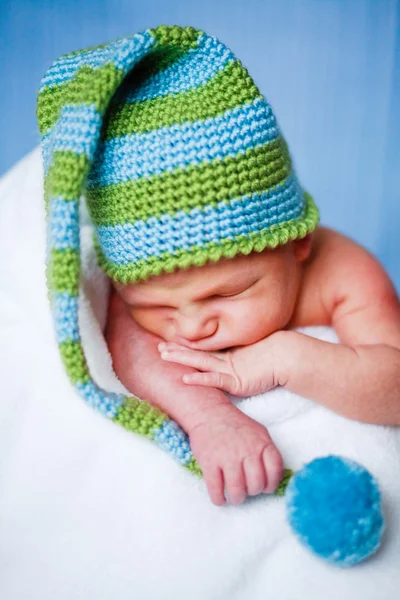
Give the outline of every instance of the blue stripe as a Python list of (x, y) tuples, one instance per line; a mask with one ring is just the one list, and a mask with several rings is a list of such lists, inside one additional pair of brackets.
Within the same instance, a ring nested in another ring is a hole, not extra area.
[[(228, 63), (237, 60), (235, 56), (226, 46), (222, 44), (214, 37), (203, 34), (198, 38), (198, 47), (190, 49), (182, 56), (165, 69), (151, 75), (139, 86), (133, 89), (126, 95), (126, 90), (121, 89), (123, 103), (136, 102), (186, 91), (200, 86), (210, 80), (218, 71), (223, 70)], [(118, 102), (119, 98), (118, 91), (113, 101)]]
[(147, 133), (133, 134), (111, 139), (100, 145), (87, 180), (87, 188), (91, 189), (100, 186), (107, 186), (154, 175), (159, 175), (166, 171), (172, 171), (178, 167), (185, 168), (189, 165), (197, 165), (205, 161), (210, 162), (216, 158), (221, 159), (242, 153), (249, 149), (276, 140), (279, 136), (279, 129), (271, 108), (264, 99), (258, 98), (251, 103), (234, 108), (217, 117), (165, 127)]
[(191, 460), (193, 456), (190, 448), (189, 439), (185, 432), (172, 420), (166, 419), (162, 424), (161, 428), (153, 428), (153, 438), (156, 444), (162, 449), (166, 451), (173, 456), (176, 460), (182, 464), (188, 464)]
[(155, 42), (155, 38), (147, 30), (129, 37), (117, 40), (109, 44), (105, 47), (93, 50), (84, 50), (74, 55), (64, 55), (57, 59), (48, 70), (40, 83), (39, 93), (46, 87), (50, 88), (56, 85), (61, 85), (74, 78), (78, 70), (84, 66), (89, 66), (93, 68), (101, 68), (107, 63), (112, 62), (119, 70), (126, 71), (131, 69), (148, 51)]
[(235, 240), (237, 236), (267, 230), (273, 225), (301, 217), (304, 207), (304, 194), (294, 174), (292, 174), (283, 184), (275, 186), (272, 190), (218, 203), (217, 207), (208, 206), (203, 209), (194, 208), (189, 213), (179, 210), (174, 217), (166, 213), (160, 218), (151, 217), (145, 221), (139, 220), (133, 224), (129, 223), (113, 226), (101, 226), (96, 229), (100, 245), (106, 258), (118, 265), (124, 265), (168, 253), (174, 254), (177, 250), (190, 249), (193, 245), (203, 247), (210, 242), (218, 243), (225, 238)]
[(76, 250), (80, 248), (79, 229), (79, 204), (77, 200), (66, 201), (61, 197), (55, 197), (50, 200), (50, 217), (48, 222), (50, 247), (59, 250), (64, 250), (68, 248)]
[(71, 341), (75, 342), (79, 341), (78, 308), (78, 298), (64, 292), (63, 294), (54, 293), (51, 307), (55, 324), (56, 336), (57, 341), (59, 344), (67, 341)]
[(51, 164), (53, 153), (57, 151), (72, 151), (78, 155), (85, 154), (91, 162), (97, 147), (99, 133), (102, 122), (102, 117), (94, 104), (86, 104), (82, 103), (77, 105), (67, 105), (62, 107), (57, 121), (53, 127), (42, 139), (42, 148), (44, 168), (44, 174), (46, 175)]
[(82, 398), (92, 407), (100, 411), (104, 415), (110, 418), (114, 418), (118, 414), (118, 409), (123, 403), (124, 399), (124, 395), (106, 392), (97, 386), (93, 381), (90, 380), (85, 383), (76, 383), (75, 387)]

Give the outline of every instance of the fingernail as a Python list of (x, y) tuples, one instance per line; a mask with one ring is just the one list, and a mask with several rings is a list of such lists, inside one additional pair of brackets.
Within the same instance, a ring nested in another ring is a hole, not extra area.
[(166, 344), (164, 343), (159, 343), (158, 346), (159, 351), (162, 351), (166, 346)]

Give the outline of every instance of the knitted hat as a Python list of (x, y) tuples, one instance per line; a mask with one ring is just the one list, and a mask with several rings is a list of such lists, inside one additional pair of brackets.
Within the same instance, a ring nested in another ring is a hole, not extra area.
[(228, 48), (215, 38), (191, 27), (161, 26), (101, 45), (63, 55), (54, 62), (42, 79), (37, 102), (37, 115), (40, 132), (45, 175), (44, 186), (48, 228), (47, 282), (60, 352), (71, 382), (86, 402), (131, 431), (145, 435), (170, 452), (186, 467), (202, 474), (191, 453), (188, 438), (178, 425), (156, 408), (137, 398), (109, 393), (99, 388), (90, 376), (79, 333), (78, 304), (80, 273), (79, 225), (79, 200), (84, 194), (94, 229), (94, 242), (99, 264), (110, 277), (119, 282), (132, 283), (175, 270), (274, 247), (305, 236), (317, 227), (319, 214), (311, 196), (302, 189), (295, 175), (286, 145), (270, 107), (241, 63)]

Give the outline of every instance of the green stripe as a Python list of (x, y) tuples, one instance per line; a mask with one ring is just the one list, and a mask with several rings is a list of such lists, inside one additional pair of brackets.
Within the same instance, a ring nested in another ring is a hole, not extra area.
[(159, 218), (163, 214), (174, 216), (178, 210), (190, 211), (194, 208), (202, 208), (206, 206), (216, 206), (218, 202), (257, 192), (266, 191), (286, 179), (291, 171), (291, 162), (284, 143), (279, 139), (264, 145), (249, 149), (235, 157), (229, 156), (223, 159), (216, 158), (211, 162), (205, 162), (198, 165), (191, 165), (185, 169), (179, 168), (158, 175), (85, 191), (89, 210), (95, 225), (115, 225), (153, 217)]
[(149, 33), (157, 39), (156, 46), (161, 45), (169, 45), (178, 47), (184, 49), (193, 48), (197, 47), (197, 40), (200, 35), (205, 33), (201, 30), (197, 30), (190, 26), (182, 28), (181, 26), (175, 26), (161, 25), (156, 28), (149, 29)]
[(189, 463), (183, 465), (184, 467), (194, 474), (200, 477), (204, 477), (201, 469), (198, 463), (194, 457), (193, 456), (189, 462)]
[(202, 85), (184, 92), (125, 104), (111, 104), (104, 119), (104, 139), (118, 137), (132, 133), (138, 133), (147, 132), (165, 126), (203, 119), (222, 114), (227, 110), (263, 97), (240, 61), (238, 60), (229, 63), (211, 79)]
[(86, 174), (91, 165), (87, 156), (84, 154), (77, 155), (72, 151), (56, 151), (53, 155), (51, 164), (46, 175), (44, 183), (44, 190), (46, 210), (48, 207), (48, 203), (51, 197), (62, 196), (64, 200), (75, 200), (79, 199), (82, 193), (82, 189)]
[[(57, 121), (62, 106), (81, 103), (94, 104), (101, 115), (109, 104), (110, 99), (109, 94), (100, 94), (99, 90), (109, 90), (114, 92), (123, 79), (124, 73), (111, 62), (97, 69), (85, 65), (78, 69), (74, 78), (58, 86), (47, 87), (38, 94), (36, 113), (40, 134), (44, 135)], [(185, 54), (188, 48), (197, 47), (197, 38), (203, 32), (190, 28), (185, 28), (161, 26), (149, 32), (157, 38), (157, 44), (131, 72), (135, 73), (135, 82), (148, 77), (150, 73), (162, 71)], [(110, 44), (104, 44), (86, 49), (93, 50), (105, 47)], [(78, 50), (76, 53), (70, 53), (66, 56), (82, 53)], [(179, 46), (173, 45), (179, 42)]]
[(118, 413), (112, 420), (123, 426), (126, 430), (140, 434), (152, 439), (154, 438), (153, 428), (160, 428), (167, 417), (167, 415), (161, 412), (158, 408), (138, 399), (134, 397), (125, 398), (124, 405), (118, 409)]
[(72, 383), (85, 383), (90, 380), (90, 375), (86, 361), (81, 343), (69, 340), (59, 345), (59, 348), (62, 359), (69, 377)]
[(102, 67), (95, 69), (86, 65), (82, 66), (76, 73), (74, 78), (58, 86), (51, 87), (47, 87), (38, 94), (36, 112), (40, 132), (42, 136), (54, 125), (57, 120), (61, 110), (64, 105), (78, 104), (94, 104), (97, 110), (102, 114), (108, 105), (110, 100), (110, 94), (114, 92), (123, 78), (123, 72), (112, 63), (108, 63)]
[(210, 242), (203, 247), (191, 246), (189, 250), (182, 249), (178, 250), (173, 254), (165, 252), (158, 256), (149, 257), (146, 262), (142, 259), (127, 265), (117, 265), (106, 258), (103, 254), (95, 233), (92, 238), (97, 255), (99, 265), (109, 277), (123, 284), (134, 283), (165, 272), (170, 272), (175, 269), (187, 269), (191, 266), (202, 266), (211, 260), (216, 261), (223, 257), (232, 258), (240, 253), (246, 255), (253, 251), (260, 252), (266, 248), (275, 248), (279, 245), (285, 244), (295, 239), (303, 238), (317, 227), (319, 220), (319, 211), (311, 196), (305, 192), (305, 212), (297, 219), (271, 226), (269, 229), (238, 236), (234, 242), (231, 238), (221, 239), (218, 243)]
[(295, 473), (293, 470), (285, 468), (283, 472), (283, 476), (278, 486), (274, 492), (274, 495), (279, 496), (283, 496), (285, 495), (286, 489), (292, 477)]
[(52, 249), (48, 269), (48, 284), (50, 289), (57, 293), (67, 292), (72, 296), (78, 296), (79, 292), (80, 268), (80, 255), (78, 250), (68, 248), (63, 250)]

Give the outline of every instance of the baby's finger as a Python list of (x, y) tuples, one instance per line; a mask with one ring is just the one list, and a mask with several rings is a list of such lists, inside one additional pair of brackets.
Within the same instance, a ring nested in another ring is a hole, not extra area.
[(157, 345), (159, 351), (161, 352), (165, 350), (175, 349), (188, 350), (186, 346), (179, 344), (175, 342), (162, 342)]
[(183, 350), (175, 349), (166, 349), (161, 351), (161, 359), (172, 362), (176, 362), (187, 365), (202, 371), (219, 371), (223, 366), (223, 361), (220, 359), (203, 352), (195, 351), (188, 349)]
[(220, 373), (215, 373), (211, 372), (209, 373), (196, 372), (192, 373), (187, 373), (182, 376), (182, 380), (185, 384), (192, 385), (199, 385), (217, 388), (233, 394), (235, 390), (234, 386), (234, 382), (233, 378), (228, 375)]
[(221, 469), (217, 466), (215, 467), (211, 467), (207, 469), (202, 468), (203, 475), (207, 488), (210, 498), (213, 503), (218, 506), (223, 506), (226, 501), (224, 494), (224, 486), (223, 475)]
[(267, 483), (267, 479), (265, 473), (265, 468), (261, 456), (249, 456), (244, 458), (243, 463), (243, 468), (245, 477), (247, 493), (248, 495), (253, 496), (257, 495), (263, 492)]
[[(160, 353), (164, 351), (177, 350), (196, 352), (196, 353), (205, 352), (194, 348), (189, 348), (181, 344), (174, 342), (160, 342), (157, 346)], [(207, 351), (206, 354), (219, 360), (220, 361), (226, 362), (226, 356), (227, 356), (226, 352), (216, 351)]]
[(235, 463), (229, 465), (223, 469), (225, 487), (230, 504), (239, 504), (243, 502), (246, 496), (246, 488), (245, 479), (241, 463)]
[(282, 457), (279, 451), (271, 440), (271, 442), (264, 450), (262, 455), (264, 464), (266, 471), (267, 483), (263, 493), (273, 493), (278, 486), (283, 476), (284, 466)]

